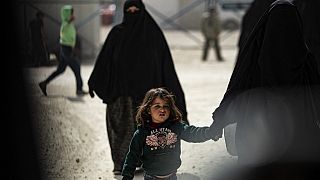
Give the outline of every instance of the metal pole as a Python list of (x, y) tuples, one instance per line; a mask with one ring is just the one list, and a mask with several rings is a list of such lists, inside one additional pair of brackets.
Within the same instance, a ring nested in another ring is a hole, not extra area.
[(116, 5), (115, 15), (113, 21), (113, 25), (114, 25), (118, 24), (122, 22), (123, 13), (122, 9), (123, 9), (124, 0), (114, 0), (114, 4)]
[(178, 29), (184, 32), (186, 35), (197, 43), (199, 44), (203, 44), (202, 43), (201, 39), (198, 38), (190, 32), (185, 28), (177, 24), (165, 15), (154, 8), (152, 6), (148, 5), (148, 9), (161, 19), (167, 19), (169, 24)]
[(204, 2), (204, 0), (197, 0), (193, 1), (193, 2), (189, 4), (185, 7), (180, 10), (175, 14), (166, 19), (161, 23), (160, 22), (160, 26), (163, 26), (169, 22), (169, 21), (173, 21), (178, 18), (182, 16), (190, 11)]

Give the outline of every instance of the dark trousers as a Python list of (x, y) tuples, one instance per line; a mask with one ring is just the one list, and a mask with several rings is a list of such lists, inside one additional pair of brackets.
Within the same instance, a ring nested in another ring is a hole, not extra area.
[(49, 63), (49, 54), (46, 47), (43, 42), (39, 40), (40, 41), (35, 41), (38, 43), (34, 43), (33, 41), (32, 48), (32, 66), (39, 67), (37, 66), (48, 65)]
[(72, 70), (75, 76), (76, 80), (77, 90), (82, 90), (83, 83), (82, 80), (80, 72), (80, 65), (76, 58), (75, 58), (73, 54), (72, 47), (68, 46), (61, 45), (60, 52), (60, 57), (59, 64), (56, 70), (47, 78), (45, 82), (48, 83), (54, 79), (56, 77), (61, 74), (65, 71), (67, 66), (69, 66)]
[(208, 51), (210, 46), (214, 46), (213, 47), (215, 51), (216, 57), (218, 61), (222, 61), (221, 50), (219, 42), (219, 39), (217, 38), (213, 39), (206, 39), (204, 44), (203, 51), (202, 60), (205, 61), (207, 60)]

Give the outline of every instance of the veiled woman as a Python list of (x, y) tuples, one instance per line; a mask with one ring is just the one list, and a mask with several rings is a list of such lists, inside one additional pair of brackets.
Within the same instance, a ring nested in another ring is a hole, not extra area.
[[(301, 19), (296, 7), (289, 2), (280, 0), (273, 3), (261, 17), (239, 51), (238, 58), (225, 94), (219, 106), (213, 113), (215, 131), (220, 132), (224, 129), (227, 148), (230, 153), (237, 156), (240, 163), (255, 165), (259, 165), (277, 162), (283, 163), (292, 162), (307, 163), (320, 160), (320, 90), (320, 78), (318, 74), (314, 57), (307, 47), (303, 34), (303, 28)], [(236, 128), (234, 134), (230, 133), (230, 127)]]
[(122, 167), (129, 145), (132, 136), (135, 129), (135, 118), (136, 110), (145, 94), (149, 89), (159, 87), (165, 87), (176, 95), (176, 102), (183, 115), (185, 121), (187, 122), (187, 114), (184, 94), (177, 75), (169, 48), (165, 38), (161, 30), (145, 8), (144, 3), (140, 0), (129, 0), (125, 2), (123, 11), (124, 15), (122, 23), (115, 26), (111, 29), (99, 54), (93, 70), (88, 82), (90, 95), (94, 97), (94, 93), (107, 104), (106, 118), (108, 135), (114, 167), (114, 174), (121, 174)]

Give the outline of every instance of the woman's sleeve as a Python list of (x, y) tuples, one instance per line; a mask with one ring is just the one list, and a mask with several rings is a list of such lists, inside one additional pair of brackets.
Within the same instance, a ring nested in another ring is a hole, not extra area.
[(113, 57), (114, 45), (116, 40), (117, 32), (117, 31), (114, 27), (109, 33), (99, 53), (97, 58), (92, 72), (89, 78), (88, 83), (89, 91), (95, 92), (99, 98), (103, 99), (104, 100), (106, 96), (106, 90), (109, 83), (108, 82), (110, 75), (110, 65), (112, 60), (111, 58)]

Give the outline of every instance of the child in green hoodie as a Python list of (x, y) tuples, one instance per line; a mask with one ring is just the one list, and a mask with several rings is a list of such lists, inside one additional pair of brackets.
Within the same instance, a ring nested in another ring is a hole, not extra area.
[(75, 18), (74, 15), (74, 10), (72, 6), (70, 5), (66, 5), (61, 8), (61, 22), (62, 20), (60, 31), (60, 46), (61, 44), (60, 53), (59, 64), (57, 68), (46, 80), (39, 83), (39, 86), (44, 95), (47, 96), (46, 88), (47, 84), (51, 81), (56, 77), (64, 72), (67, 66), (69, 66), (72, 70), (75, 75), (76, 79), (76, 94), (79, 95), (84, 95), (88, 93), (82, 90), (83, 83), (80, 72), (80, 65), (73, 52), (76, 42), (76, 29), (73, 22)]
[(186, 124), (182, 122), (182, 116), (174, 101), (173, 95), (163, 88), (156, 88), (148, 91), (145, 96), (142, 103), (137, 112), (136, 119), (138, 127), (132, 138), (122, 171), (123, 180), (133, 179), (136, 166), (140, 161), (143, 163), (142, 167), (144, 170), (144, 179), (149, 180), (158, 179), (173, 180), (177, 179), (176, 173), (181, 164), (180, 153), (181, 155), (181, 140), (184, 140), (188, 142), (204, 142), (211, 139), (217, 139), (215, 136), (216, 132), (210, 127), (197, 127)]

